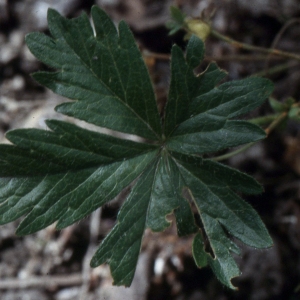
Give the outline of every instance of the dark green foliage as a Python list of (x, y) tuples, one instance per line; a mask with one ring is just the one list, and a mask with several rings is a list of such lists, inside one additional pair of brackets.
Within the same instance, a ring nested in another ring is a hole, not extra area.
[[(165, 218), (174, 211), (179, 236), (196, 233), (193, 248), (193, 253), (198, 266), (210, 265), (222, 283), (233, 289), (230, 279), (240, 274), (231, 252), (238, 253), (238, 248), (228, 236), (233, 236), (248, 245), (258, 248), (271, 247), (272, 241), (266, 229), (256, 212), (234, 192), (255, 194), (263, 192), (261, 186), (250, 176), (209, 159), (203, 159), (200, 155), (259, 140), (265, 137), (264, 131), (251, 123), (234, 119), (262, 104), (272, 91), (272, 85), (267, 79), (253, 78), (225, 83), (215, 87), (226, 74), (213, 63), (199, 76), (194, 76), (194, 69), (200, 64), (204, 54), (204, 46), (201, 40), (193, 36), (188, 43), (185, 56), (178, 46), (172, 48), (171, 79), (168, 102), (164, 114), (164, 124), (160, 119), (152, 86), (146, 67), (127, 25), (121, 22), (117, 31), (109, 17), (99, 8), (92, 7), (92, 16), (96, 33), (95, 37), (88, 18), (85, 14), (68, 21), (53, 10), (48, 11), (49, 28), (52, 38), (40, 33), (29, 34), (26, 39), (27, 46), (37, 58), (58, 71), (34, 73), (33, 78), (56, 93), (74, 100), (55, 107), (57, 111), (92, 124), (143, 138), (143, 142), (135, 142), (87, 130), (65, 122), (54, 120), (47, 120), (48, 131), (35, 129), (22, 129), (10, 131), (6, 135), (13, 145), (0, 145), (0, 223), (5, 224), (27, 214), (16, 232), (21, 235), (33, 233), (57, 221), (57, 228), (61, 229), (74, 223), (114, 198), (127, 186), (136, 179), (135, 184), (119, 213), (117, 224), (103, 241), (90, 263), (94, 267), (106, 262), (110, 265), (115, 284), (129, 286), (132, 282), (145, 228), (158, 232), (165, 229), (171, 224)], [(204, 251), (200, 230), (195, 223), (190, 201), (195, 204), (215, 258)]]

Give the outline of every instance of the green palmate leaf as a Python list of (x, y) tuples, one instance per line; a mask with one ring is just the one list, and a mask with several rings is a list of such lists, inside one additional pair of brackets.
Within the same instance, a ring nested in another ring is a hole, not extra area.
[(170, 35), (174, 34), (185, 26), (185, 20), (186, 16), (181, 10), (174, 6), (171, 6), (170, 9), (171, 16), (172, 20), (168, 21), (166, 25), (170, 30), (169, 35)]
[[(37, 81), (57, 93), (73, 100), (59, 105), (55, 110), (101, 127), (139, 136), (142, 143), (116, 137), (85, 129), (63, 121), (46, 120), (49, 130), (31, 129), (10, 130), (6, 135), (11, 144), (0, 145), (0, 223), (5, 224), (25, 215), (17, 230), (20, 235), (33, 233), (55, 222), (57, 228), (61, 229), (83, 218), (118, 195), (123, 189), (135, 181), (130, 193), (120, 210), (115, 226), (100, 245), (91, 262), (92, 267), (107, 262), (110, 266), (115, 285), (129, 286), (133, 279), (144, 232), (147, 227), (156, 232), (165, 230), (171, 224), (166, 215), (174, 213), (179, 236), (194, 234), (193, 255), (199, 268), (209, 264), (221, 282), (232, 289), (231, 279), (239, 275), (239, 270), (231, 253), (240, 253), (231, 236), (248, 245), (258, 248), (271, 247), (272, 241), (258, 214), (235, 193), (256, 194), (263, 192), (261, 187), (252, 177), (209, 159), (203, 159), (201, 155), (259, 140), (265, 137), (264, 131), (255, 125), (234, 118), (247, 113), (264, 102), (272, 90), (272, 84), (266, 79), (252, 78), (216, 85), (227, 75), (212, 62), (204, 72), (197, 76), (193, 72), (204, 57), (204, 46), (202, 41), (192, 35), (186, 49), (186, 56), (177, 45), (172, 48), (171, 78), (168, 102), (161, 121), (148, 72), (132, 36), (126, 24), (122, 21), (117, 30), (107, 15), (99, 8), (93, 7), (92, 12), (95, 34), (86, 14), (68, 21), (53, 10), (48, 11), (48, 20), (51, 37), (38, 33), (29, 34), (26, 39), (27, 45), (35, 56), (56, 71), (50, 72), (40, 72), (33, 75)], [(212, 253), (206, 253), (202, 236), (206, 237)]]

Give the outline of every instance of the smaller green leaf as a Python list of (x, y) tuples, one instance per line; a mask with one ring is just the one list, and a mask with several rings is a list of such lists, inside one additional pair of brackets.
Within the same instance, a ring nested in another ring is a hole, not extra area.
[(294, 106), (296, 107), (293, 107), (289, 110), (288, 117), (293, 120), (298, 121), (300, 121), (300, 108), (298, 106)]
[(286, 104), (281, 102), (277, 100), (272, 97), (269, 97), (269, 103), (272, 108), (275, 112), (282, 112), (287, 110), (288, 108)]
[(175, 22), (171, 20), (167, 21), (165, 25), (168, 30), (169, 28), (169, 35), (173, 35), (178, 32), (178, 31), (182, 29), (182, 26), (176, 22)]
[(186, 15), (178, 8), (174, 6), (171, 6), (170, 8), (171, 20), (166, 23), (166, 27), (169, 29), (170, 29), (169, 35), (175, 34), (178, 31), (184, 27)]
[(186, 16), (187, 15), (183, 13), (178, 7), (174, 6), (170, 6), (170, 11), (172, 19), (178, 22), (179, 23), (183, 24), (185, 20)]
[(296, 100), (292, 97), (288, 97), (288, 98), (284, 100), (285, 105), (290, 108), (292, 105), (296, 103)]

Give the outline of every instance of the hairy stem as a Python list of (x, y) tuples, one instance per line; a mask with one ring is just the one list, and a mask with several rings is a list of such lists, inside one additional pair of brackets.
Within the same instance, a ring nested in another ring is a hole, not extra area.
[(300, 55), (279, 50), (278, 49), (266, 48), (255, 46), (244, 43), (239, 42), (231, 38), (224, 35), (213, 29), (212, 28), (211, 33), (212, 35), (217, 38), (228, 43), (229, 43), (238, 48), (247, 50), (252, 51), (257, 51), (263, 53), (275, 55), (284, 57), (297, 60), (300, 61)]
[(254, 118), (247, 121), (252, 122), (250, 123), (255, 124), (259, 126), (263, 126), (264, 125), (269, 124), (279, 117), (280, 113), (274, 113), (276, 114), (272, 114), (260, 117)]
[(279, 73), (293, 67), (297, 66), (300, 63), (297, 61), (292, 62), (294, 63), (286, 63), (278, 65), (268, 69), (268, 70), (261, 71), (251, 75), (252, 76), (257, 76), (261, 77), (268, 76), (274, 74)]

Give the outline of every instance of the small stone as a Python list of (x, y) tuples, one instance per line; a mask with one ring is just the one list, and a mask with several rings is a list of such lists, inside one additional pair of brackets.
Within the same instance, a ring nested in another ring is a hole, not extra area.
[(17, 57), (19, 55), (21, 47), (23, 43), (23, 33), (20, 31), (13, 31), (10, 35), (7, 43), (3, 45), (0, 49), (0, 63), (5, 64), (7, 64)]
[(56, 299), (59, 300), (69, 300), (76, 299), (80, 293), (80, 291), (78, 287), (73, 287), (71, 288), (66, 288), (59, 291), (56, 295)]
[(15, 75), (17, 76), (14, 76), (10, 83), (11, 85), (11, 89), (15, 91), (19, 91), (23, 89), (25, 85), (25, 82), (23, 77), (19, 75)]
[[(33, 31), (40, 31), (45, 29), (48, 27), (47, 20), (47, 12), (50, 7), (56, 10), (61, 14), (65, 16), (74, 11), (80, 2), (79, 0), (70, 0), (66, 1), (56, 0), (46, 0), (42, 1), (38, 0), (31, 0), (29, 4), (28, 1), (16, 2), (14, 6), (14, 10), (19, 19), (21, 23), (20, 25), (23, 31), (26, 33)], [(23, 17), (26, 16), (26, 18)]]

